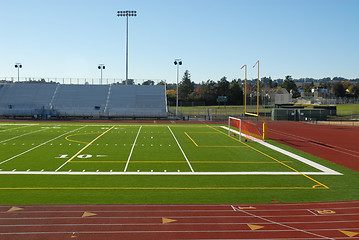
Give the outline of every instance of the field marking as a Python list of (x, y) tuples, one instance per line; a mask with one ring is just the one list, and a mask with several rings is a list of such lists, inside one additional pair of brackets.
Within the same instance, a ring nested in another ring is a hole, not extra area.
[(105, 134), (109, 131), (115, 127), (113, 126), (107, 130), (100, 135), (98, 136), (89, 143), (73, 156), (59, 167), (60, 168), (58, 168), (54, 171), (56, 172), (69, 162), (77, 156), (84, 150), (88, 147), (94, 142)]
[(258, 218), (264, 221), (277, 225), (299, 232), (303, 232), (307, 234), (314, 235), (312, 236), (320, 237), (324, 239), (329, 239), (334, 240), (336, 239), (332, 238), (321, 235), (304, 230), (293, 227), (289, 225), (283, 224), (279, 222), (274, 221), (260, 216), (254, 214), (248, 211), (243, 210), (238, 207), (233, 207), (235, 206), (231, 205), (232, 209), (235, 211), (244, 213), (253, 217)]
[(141, 130), (142, 126), (143, 125), (141, 125), (138, 131), (135, 139), (130, 152), (129, 156), (124, 169), (124, 172), (126, 172), (129, 164), (129, 162), (131, 158), (135, 145)]
[(29, 132), (24, 134), (13, 137), (5, 140), (0, 141), (0, 143), (1, 143), (11, 140), (24, 136), (29, 134), (38, 132), (46, 130), (49, 130), (45, 128), (46, 129), (42, 129), (35, 131)]
[[(23, 128), (31, 126), (38, 125), (38, 124), (22, 124), (21, 125), (26, 125), (21, 127), (15, 128), (5, 129), (0, 131), (1, 132), (8, 131), (16, 129)], [(0, 124), (1, 125), (9, 125), (11, 126), (16, 125), (14, 124)], [(20, 125), (20, 124), (15, 124), (18, 125)]]
[(93, 134), (97, 134), (102, 132), (92, 132), (90, 133), (81, 133), (69, 135), (64, 138), (68, 141), (80, 143), (88, 144), (88, 142), (83, 142), (75, 140), (73, 140), (69, 139), (69, 137), (78, 135)]
[(83, 126), (74, 130), (68, 132), (60, 135), (43, 143), (36, 146), (23, 152), (12, 157), (8, 159), (1, 162), (0, 161), (0, 165), (13, 159), (24, 154), (33, 150), (54, 140), (63, 136), (70, 133), (81, 129), (85, 127), (87, 127), (85, 126), (87, 125)]
[[(236, 161), (203, 161), (200, 160), (196, 161), (191, 161), (191, 163), (226, 163), (226, 164), (230, 163), (249, 164), (255, 164), (259, 163), (268, 164), (279, 164), (276, 162), (272, 162), (274, 161), (268, 162), (263, 162), (257, 161), (259, 162), (252, 161), (254, 162)], [(123, 161), (109, 160), (102, 160), (104, 161), (98, 160), (92, 160), (94, 161), (88, 160), (83, 160), (85, 161), (79, 160), (75, 160), (77, 161), (71, 161), (71, 163), (124, 163), (128, 162), (124, 160)], [(131, 163), (183, 163), (183, 161), (179, 161), (175, 160), (171, 161), (164, 161), (158, 160), (160, 161), (154, 160), (146, 160), (136, 161), (132, 160)], [(290, 163), (294, 161), (284, 161), (282, 162), (286, 162)]]
[[(319, 188), (305, 187), (0, 187), (0, 190), (263, 190), (267, 189), (284, 190), (293, 190), (298, 189), (302, 190), (317, 189)], [(323, 189), (325, 188), (320, 188)]]
[[(181, 172), (183, 171), (177, 172), (172, 172), (168, 171), (164, 172), (148, 172), (144, 171), (136, 172), (127, 172), (119, 171), (121, 172), (109, 171), (105, 172), (81, 171), (80, 172), (76, 171), (60, 171), (56, 172), (52, 171), (0, 171), (0, 175), (31, 175), (31, 174), (38, 175), (215, 175), (219, 176), (228, 175), (272, 175), (276, 176), (281, 175), (304, 175), (302, 174), (309, 175), (334, 175), (321, 172), (274, 172), (255, 171), (253, 172), (188, 172)], [(70, 162), (73, 163), (75, 162)]]
[(200, 148), (247, 148), (247, 146), (197, 146)]
[(194, 171), (186, 155), (183, 150), (174, 134), (169, 126), (167, 126), (171, 133), (177, 143), (177, 144), (186, 160), (191, 170), (191, 172), (195, 172)]
[(188, 132), (185, 132), (185, 133), (190, 140), (194, 143), (196, 147), (198, 147), (197, 143), (186, 133)]
[(220, 147), (227, 148), (244, 148), (248, 146), (237, 146), (239, 145), (235, 146), (199, 146), (192, 138), (188, 133), (214, 133), (217, 134), (221, 132), (188, 132), (184, 132), (189, 139), (194, 143), (196, 147), (203, 148), (222, 148)]
[[(343, 175), (343, 174), (319, 164), (298, 155), (285, 150), (273, 145), (261, 140), (256, 140), (256, 142), (281, 153), (297, 160), (306, 164), (323, 172), (332, 175)], [(231, 129), (229, 130), (237, 134), (239, 134), (239, 132), (235, 130)], [(221, 126), (225, 129), (228, 130), (228, 127)], [(241, 133), (244, 135), (246, 134)]]
[[(299, 173), (303, 176), (323, 187), (329, 189), (329, 187), (318, 181), (301, 172), (290, 166), (265, 153), (264, 153), (257, 149), (249, 145), (234, 138), (232, 139), (234, 139), (239, 142), (262, 154), (267, 157), (272, 159), (292, 170)], [(222, 126), (224, 129), (232, 131), (232, 132), (240, 134), (239, 132), (232, 129), (230, 129), (227, 127)], [(220, 131), (212, 127), (214, 129), (217, 131), (222, 132)], [(226, 135), (228, 134), (221, 132), (227, 136), (229, 135)], [(268, 146), (271, 144), (266, 145), (264, 144), (262, 145)], [(312, 186), (314, 187), (318, 186), (316, 185)], [(255, 141), (258, 142), (259, 142), (259, 140)], [(233, 137), (229, 136), (230, 137), (232, 138)], [(272, 145), (271, 145), (271, 146), (275, 147)], [(262, 142), (264, 142), (263, 140)], [(279, 147), (278, 149), (280, 149)]]

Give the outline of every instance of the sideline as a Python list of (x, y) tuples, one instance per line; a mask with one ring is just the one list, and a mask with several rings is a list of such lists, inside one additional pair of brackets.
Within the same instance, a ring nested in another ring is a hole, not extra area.
[[(343, 175), (343, 174), (319, 164), (298, 155), (285, 150), (268, 143), (264, 141), (253, 138), (250, 140), (252, 140), (262, 145), (279, 152), (290, 157), (295, 159), (306, 164), (319, 170), (322, 171), (323, 174), (328, 175)], [(222, 126), (220, 127), (227, 130), (229, 130), (236, 134), (241, 134), (237, 131), (232, 129), (228, 129), (228, 127)], [(243, 137), (247, 137), (247, 135), (242, 133)]]

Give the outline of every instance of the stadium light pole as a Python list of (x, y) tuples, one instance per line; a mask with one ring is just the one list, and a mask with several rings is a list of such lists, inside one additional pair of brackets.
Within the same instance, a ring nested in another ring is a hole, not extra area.
[(22, 67), (21, 63), (16, 63), (15, 66), (16, 69), (17, 67), (18, 71), (18, 83), (19, 81), (19, 71), (21, 67), (22, 69)]
[(105, 65), (103, 64), (99, 64), (98, 67), (99, 70), (100, 68), (101, 72), (101, 78), (99, 79), (101, 79), (100, 83), (102, 86), (102, 71), (104, 68), (105, 70)]
[(175, 65), (177, 66), (177, 76), (176, 91), (176, 116), (178, 116), (178, 89), (179, 73), (179, 66), (182, 65), (182, 60), (180, 59), (175, 59), (174, 64)]
[(253, 67), (254, 68), (257, 64), (258, 66), (258, 72), (257, 87), (257, 115), (259, 115), (259, 60), (258, 60)]
[(128, 78), (128, 18), (129, 16), (133, 16), (133, 17), (137, 16), (137, 12), (135, 11), (131, 11), (125, 10), (127, 11), (117, 11), (117, 16), (120, 17), (125, 16), (126, 18), (126, 84), (127, 86)]

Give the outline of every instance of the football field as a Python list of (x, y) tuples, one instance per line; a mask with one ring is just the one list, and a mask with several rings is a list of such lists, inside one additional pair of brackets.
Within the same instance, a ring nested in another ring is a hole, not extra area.
[(231, 130), (230, 135), (226, 126), (217, 125), (139, 124), (58, 124), (0, 124), (0, 178), (5, 179), (17, 179), (11, 181), (3, 180), (0, 184), (0, 191), (49, 190), (75, 190), (87, 191), (96, 190), (163, 190), (223, 190), (308, 190), (315, 191), (328, 190), (332, 187), (324, 179), (342, 176), (342, 172), (327, 166), (310, 155), (284, 148), (271, 141), (239, 141), (235, 130)]

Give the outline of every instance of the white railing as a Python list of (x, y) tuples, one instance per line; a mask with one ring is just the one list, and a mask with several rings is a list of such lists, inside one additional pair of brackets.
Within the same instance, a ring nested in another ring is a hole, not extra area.
[[(122, 79), (114, 78), (104, 78), (103, 77), (102, 82), (100, 78), (52, 78), (30, 77), (21, 77), (20, 76), (19, 81), (17, 77), (0, 77), (0, 82), (36, 82), (50, 83), (71, 84), (83, 84), (100, 85), (119, 84), (126, 85), (126, 80)], [(146, 85), (156, 85), (162, 82), (164, 83), (167, 81), (163, 79), (129, 79), (127, 82), (128, 85), (142, 85), (148, 83), (150, 83)]]

